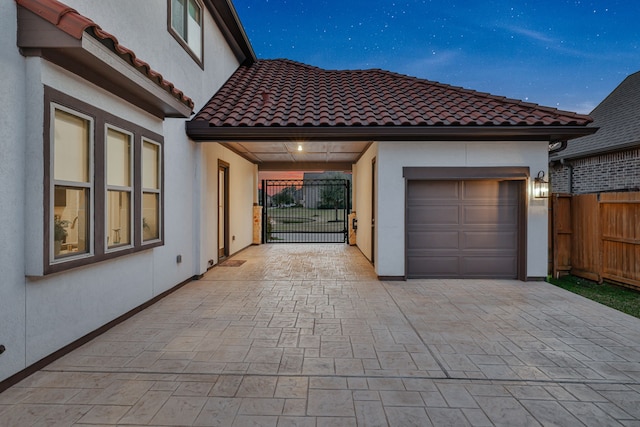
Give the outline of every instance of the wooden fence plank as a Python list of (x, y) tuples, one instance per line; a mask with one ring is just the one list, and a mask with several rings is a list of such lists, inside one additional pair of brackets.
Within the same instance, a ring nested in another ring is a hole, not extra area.
[(600, 204), (602, 251), (602, 276), (607, 279), (637, 287), (640, 282), (640, 203), (640, 193), (608, 193), (601, 196)]
[(565, 194), (554, 194), (551, 201), (552, 207), (552, 229), (551, 233), (552, 251), (552, 263), (553, 267), (550, 273), (556, 278), (568, 274), (571, 269), (572, 236), (571, 203), (571, 195)]
[(601, 281), (600, 266), (600, 247), (601, 243), (598, 198), (596, 194), (585, 194), (572, 196), (572, 224), (574, 232), (572, 242), (572, 268), (571, 273), (576, 275), (600, 282)]
[[(570, 269), (571, 274), (600, 282), (605, 279), (640, 290), (640, 192), (622, 192), (616, 193), (587, 194), (570, 196), (566, 195), (553, 195), (552, 200), (550, 252), (552, 256), (552, 272), (556, 277)], [(568, 235), (571, 242), (566, 242)]]

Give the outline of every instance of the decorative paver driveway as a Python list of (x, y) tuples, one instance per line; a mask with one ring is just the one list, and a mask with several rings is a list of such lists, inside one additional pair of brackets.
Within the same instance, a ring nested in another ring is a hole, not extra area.
[(405, 282), (378, 282), (372, 267), (354, 246), (317, 245), (267, 245), (249, 248), (232, 259), (247, 261), (236, 267), (220, 266), (82, 347), (0, 394), (0, 426), (132, 425), (265, 426), (593, 425), (640, 425), (640, 321), (542, 282), (478, 280), (413, 280)]

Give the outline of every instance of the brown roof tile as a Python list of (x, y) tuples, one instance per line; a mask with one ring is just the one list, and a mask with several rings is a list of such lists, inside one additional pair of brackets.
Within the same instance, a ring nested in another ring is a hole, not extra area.
[(36, 14), (71, 36), (79, 40), (81, 39), (85, 31), (98, 40), (140, 72), (185, 105), (192, 109), (194, 105), (193, 101), (156, 71), (152, 70), (149, 64), (137, 58), (134, 52), (120, 44), (115, 36), (103, 30), (95, 22), (79, 13), (74, 9), (56, 0), (15, 0), (17, 4)]
[[(307, 126), (320, 127), (343, 126), (583, 126), (592, 121), (589, 116), (560, 110), (398, 74), (382, 70), (326, 70), (293, 61), (281, 60), (260, 60), (250, 65), (241, 66), (194, 118), (193, 122), (204, 121), (213, 127), (256, 126)], [(269, 102), (263, 102), (267, 93)]]

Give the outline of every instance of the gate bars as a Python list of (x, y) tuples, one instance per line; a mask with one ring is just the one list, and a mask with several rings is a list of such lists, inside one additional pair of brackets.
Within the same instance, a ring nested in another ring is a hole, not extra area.
[(348, 215), (351, 204), (350, 181), (345, 179), (301, 179), (299, 180), (263, 180), (260, 195), (263, 208), (263, 243), (344, 243), (348, 241)]

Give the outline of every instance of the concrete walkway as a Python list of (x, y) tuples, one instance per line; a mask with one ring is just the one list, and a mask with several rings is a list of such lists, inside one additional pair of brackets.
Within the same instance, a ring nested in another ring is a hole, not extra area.
[(0, 394), (0, 426), (165, 426), (437, 426), (640, 425), (640, 321), (542, 282), (478, 280), (414, 280), (406, 282), (378, 282), (372, 267), (356, 248), (340, 245), (275, 244), (249, 248), (230, 260), (241, 266), (216, 266), (202, 280), (191, 283), (94, 340)]

